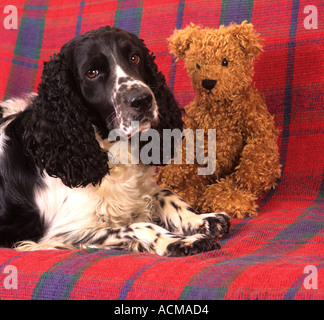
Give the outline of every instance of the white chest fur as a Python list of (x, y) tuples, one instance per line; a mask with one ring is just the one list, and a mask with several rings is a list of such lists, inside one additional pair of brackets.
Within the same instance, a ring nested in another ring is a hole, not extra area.
[(104, 227), (115, 228), (128, 225), (134, 222), (147, 222), (151, 221), (152, 211), (154, 208), (152, 195), (159, 190), (154, 179), (154, 168), (141, 165), (115, 165), (111, 169), (109, 174), (104, 177), (101, 184), (96, 186), (90, 185), (84, 188), (68, 188), (57, 178), (50, 177), (46, 175), (44, 180), (46, 187), (36, 191), (35, 199), (45, 223), (47, 230), (43, 240), (57, 237), (64, 234), (82, 233), (89, 229)]

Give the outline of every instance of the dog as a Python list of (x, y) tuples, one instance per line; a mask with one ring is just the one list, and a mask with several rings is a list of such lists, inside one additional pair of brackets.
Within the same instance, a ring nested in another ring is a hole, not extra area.
[(24, 99), (8, 100), (1, 104), (0, 141), (0, 246), (17, 248), (18, 250), (77, 249), (91, 248), (124, 250), (135, 252), (148, 252), (164, 256), (186, 256), (220, 248), (216, 240), (229, 231), (229, 219), (226, 213), (211, 213), (199, 214), (173, 192), (159, 187), (154, 178), (154, 166), (139, 164), (113, 164), (110, 158), (109, 149), (112, 143), (107, 138), (110, 131), (118, 128), (129, 137), (135, 134), (132, 121), (139, 121), (139, 132), (154, 127), (160, 134), (165, 129), (182, 129), (182, 113), (155, 62), (155, 58), (141, 39), (129, 32), (116, 28), (106, 26), (75, 37), (67, 43), (45, 63), (37, 94), (33, 94)]

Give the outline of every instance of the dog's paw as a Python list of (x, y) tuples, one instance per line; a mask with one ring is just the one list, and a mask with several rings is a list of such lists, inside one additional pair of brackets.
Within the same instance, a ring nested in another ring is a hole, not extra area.
[(201, 216), (203, 222), (198, 231), (200, 233), (202, 233), (216, 238), (220, 238), (221, 237), (229, 232), (230, 224), (230, 219), (228, 215), (224, 212), (220, 212), (222, 213), (217, 213), (203, 214), (199, 215)]
[(193, 255), (209, 251), (220, 249), (220, 245), (215, 241), (215, 238), (202, 234), (195, 234), (197, 235), (190, 236), (184, 239), (178, 240), (168, 245), (166, 251), (166, 255), (172, 257), (179, 257)]

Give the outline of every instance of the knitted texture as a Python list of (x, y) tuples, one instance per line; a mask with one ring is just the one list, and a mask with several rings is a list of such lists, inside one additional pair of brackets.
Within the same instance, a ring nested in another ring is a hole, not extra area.
[[(0, 299), (252, 299), (324, 299), (324, 104), (323, 86), (324, 82), (324, 1), (313, 0), (311, 4), (317, 8), (318, 29), (306, 29), (308, 11), (303, 12), (309, 1), (302, 0), (285, 1), (215, 0), (171, 0), (159, 1), (121, 0), (117, 1), (91, 0), (15, 0), (18, 11), (18, 30), (6, 30), (0, 22), (0, 100), (37, 90), (44, 61), (70, 39), (76, 35), (107, 24), (116, 26), (138, 34), (157, 57), (156, 61), (182, 108), (194, 99), (194, 93), (182, 61), (177, 62), (169, 53), (166, 39), (171, 35), (175, 28), (180, 29), (191, 22), (215, 28), (221, 24), (240, 23), (244, 20), (252, 22), (263, 39), (264, 51), (255, 63), (254, 85), (264, 94), (269, 111), (275, 116), (276, 125), (281, 131), (279, 142), (282, 176), (278, 186), (259, 201), (260, 211), (257, 217), (232, 220), (231, 232), (220, 241), (222, 249), (185, 258), (166, 258), (144, 253), (132, 253), (110, 250), (17, 252), (9, 249), (0, 249)], [(304, 268), (310, 264), (317, 268), (317, 289), (307, 289)], [(7, 287), (8, 265), (17, 267), (17, 289)], [(0, 3), (0, 14), (4, 14), (5, 0)]]

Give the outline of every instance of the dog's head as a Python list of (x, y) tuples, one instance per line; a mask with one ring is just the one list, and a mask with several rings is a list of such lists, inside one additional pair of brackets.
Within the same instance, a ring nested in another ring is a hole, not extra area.
[[(107, 26), (86, 33), (76, 37), (64, 45), (58, 54), (54, 55), (51, 60), (45, 63), (37, 98), (34, 103), (34, 114), (26, 131), (25, 138), (29, 152), (33, 155), (37, 165), (51, 175), (61, 178), (64, 183), (70, 187), (84, 186), (90, 183), (96, 184), (101, 181), (102, 177), (109, 172), (107, 153), (101, 149), (95, 137), (96, 130), (104, 140), (112, 129), (120, 129), (128, 136), (134, 135), (136, 129), (140, 131), (150, 128), (157, 129), (161, 134), (163, 129), (182, 128), (181, 111), (178, 107), (172, 94), (166, 85), (164, 76), (159, 72), (153, 56), (142, 41), (135, 35), (117, 28)], [(135, 120), (140, 125), (133, 128), (130, 123)]]
[(151, 125), (156, 126), (158, 122), (158, 107), (156, 99), (151, 87), (154, 81), (153, 70), (150, 68), (152, 57), (143, 42), (133, 34), (116, 28), (104, 27), (75, 38), (62, 48), (61, 53), (65, 56), (74, 75), (84, 103), (91, 114), (109, 130), (120, 129), (127, 135), (132, 134), (131, 121), (138, 121), (141, 129), (149, 128)]

